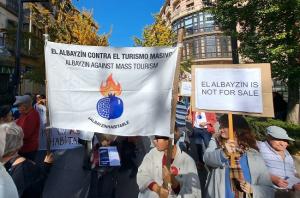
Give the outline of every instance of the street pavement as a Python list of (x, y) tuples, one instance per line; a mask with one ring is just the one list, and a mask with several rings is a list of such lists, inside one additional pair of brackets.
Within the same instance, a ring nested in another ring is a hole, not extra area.
[[(74, 149), (54, 151), (55, 159), (53, 166), (50, 171), (48, 178), (45, 184), (43, 195), (44, 198), (87, 198), (90, 186), (91, 174), (91, 170), (85, 170), (82, 168), (84, 151), (83, 147)], [(129, 177), (131, 170), (126, 169), (118, 172), (117, 178), (116, 193), (116, 198), (134, 198), (138, 196), (138, 187), (136, 183), (136, 177)], [(136, 162), (138, 166), (140, 164), (146, 152), (149, 147), (149, 142), (146, 140), (137, 143)]]
[[(82, 168), (83, 162), (84, 151), (83, 146), (75, 149), (63, 150), (54, 151), (54, 163), (51, 169), (44, 187), (43, 198), (90, 198), (88, 195), (89, 193), (91, 177), (91, 171)], [(118, 172), (117, 177), (116, 194), (115, 198), (136, 198), (138, 195), (138, 187), (136, 183), (136, 177), (130, 177), (131, 169), (126, 169)], [(141, 137), (141, 141), (136, 141), (136, 155), (135, 162), (138, 167), (142, 161), (144, 156), (150, 149), (150, 143), (149, 138), (145, 137)], [(204, 187), (204, 182), (206, 177), (206, 173), (204, 169), (203, 170), (199, 170), (199, 174), (202, 187)], [(41, 152), (38, 158), (38, 161), (42, 161), (43, 157), (45, 156), (45, 152)], [(188, 153), (196, 158), (195, 150), (192, 146), (192, 150)]]

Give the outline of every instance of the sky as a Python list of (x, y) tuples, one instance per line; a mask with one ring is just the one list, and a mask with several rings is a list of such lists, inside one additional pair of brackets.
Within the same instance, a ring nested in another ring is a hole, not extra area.
[(129, 47), (134, 46), (133, 36), (141, 37), (142, 33), (145, 26), (154, 23), (153, 14), (158, 13), (163, 4), (165, 0), (77, 0), (72, 1), (79, 10), (85, 9), (92, 10), (95, 21), (97, 22), (100, 28), (98, 33), (101, 34), (108, 33), (112, 27), (112, 32), (109, 41), (110, 46), (115, 47)]

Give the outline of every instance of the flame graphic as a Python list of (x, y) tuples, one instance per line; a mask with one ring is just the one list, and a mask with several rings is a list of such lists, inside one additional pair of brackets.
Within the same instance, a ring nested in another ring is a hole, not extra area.
[(110, 74), (106, 81), (106, 85), (103, 81), (102, 83), (101, 81), (100, 92), (103, 96), (115, 95), (116, 96), (121, 95), (121, 87), (120, 83), (115, 83), (115, 82), (112, 77), (112, 74)]

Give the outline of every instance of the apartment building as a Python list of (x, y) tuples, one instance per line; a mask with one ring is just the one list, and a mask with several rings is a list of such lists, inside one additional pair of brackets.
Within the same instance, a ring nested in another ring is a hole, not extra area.
[[(13, 77), (15, 66), (15, 33), (18, 23), (18, 0), (0, 0), (0, 96), (5, 95), (12, 93), (13, 89)], [(42, 45), (41, 43), (43, 31), (31, 24), (29, 20), (30, 11), (27, 6), (27, 3), (23, 3), (24, 8), (23, 13), (23, 31), (33, 33), (35, 39), (25, 39), (24, 32), (23, 34), (21, 53), (21, 60), (20, 69), (21, 79), (19, 89), (19, 93), (22, 94), (28, 92), (35, 93), (39, 93), (44, 91), (44, 86), (30, 82), (29, 80), (24, 78), (26, 72), (30, 71), (33, 67), (38, 66), (37, 59), (40, 54), (43, 51), (40, 49)]]
[(176, 34), (179, 28), (185, 28), (185, 32), (183, 44), (183, 60), (190, 60), (194, 64), (221, 64), (232, 63), (231, 44), (231, 40), (229, 36), (224, 35), (215, 21), (212, 15), (203, 9), (211, 5), (216, 0), (166, 0), (163, 6), (160, 11), (160, 15), (165, 22), (172, 27), (172, 29)]
[(17, 0), (0, 0), (0, 94), (4, 94), (9, 88), (9, 81), (11, 81), (11, 79), (14, 69), (14, 60), (12, 52), (8, 50), (5, 46), (7, 33), (6, 34), (6, 29), (12, 27), (17, 24), (17, 11), (18, 7)]
[[(231, 38), (223, 34), (218, 25), (211, 14), (205, 11), (205, 8), (213, 5), (218, 0), (166, 0), (160, 11), (160, 15), (165, 22), (172, 27), (172, 29), (176, 34), (179, 28), (184, 28), (185, 32), (183, 43), (183, 60), (190, 60), (194, 64), (232, 64)], [(287, 100), (287, 88), (284, 82), (273, 79), (273, 91), (279, 93), (284, 96), (284, 99)], [(245, 61), (240, 58), (240, 63)], [(185, 76), (183, 80), (187, 80)]]

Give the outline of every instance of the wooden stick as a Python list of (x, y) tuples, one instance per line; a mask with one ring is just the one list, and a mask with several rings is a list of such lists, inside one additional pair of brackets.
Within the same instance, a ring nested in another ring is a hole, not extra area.
[[(234, 140), (233, 124), (233, 119), (232, 114), (230, 111), (228, 114), (228, 126), (229, 140)], [(230, 162), (231, 166), (235, 167), (235, 153), (231, 153), (233, 154), (230, 154)]]
[(233, 121), (232, 114), (230, 111), (228, 114), (228, 123), (229, 137), (230, 140), (234, 140), (233, 125)]
[[(45, 84), (46, 94), (45, 92), (46, 98), (46, 104), (45, 104), (47, 108), (46, 114), (47, 120), (47, 127), (45, 127), (46, 139), (46, 150), (47, 152), (45, 153), (50, 154), (51, 152), (51, 127), (48, 125), (50, 125), (49, 116), (48, 95), (48, 87), (47, 74), (46, 77)], [(45, 44), (48, 41), (49, 37), (48, 33), (47, 35), (48, 30), (46, 25), (45, 29), (44, 40)]]
[[(171, 137), (173, 133), (174, 135), (175, 126), (176, 112), (176, 108), (178, 93), (179, 76), (180, 70), (180, 65), (182, 54), (182, 47), (184, 31), (183, 29), (179, 29), (178, 32), (178, 40), (177, 45), (179, 49), (178, 54), (177, 61), (174, 78), (173, 85), (172, 96), (172, 100), (171, 105), (172, 103), (171, 112), (171, 118), (170, 129)], [(170, 170), (171, 162), (173, 147), (173, 143), (172, 139), (169, 139), (169, 144), (167, 153), (166, 166), (168, 170)], [(167, 188), (169, 184), (165, 183), (163, 185), (164, 188)]]

